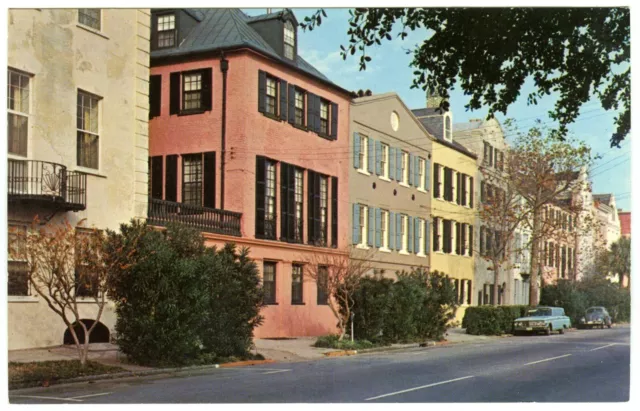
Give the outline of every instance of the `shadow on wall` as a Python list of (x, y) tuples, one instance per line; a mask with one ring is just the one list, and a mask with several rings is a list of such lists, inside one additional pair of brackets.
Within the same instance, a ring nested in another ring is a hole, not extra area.
[[(108, 328), (103, 324), (99, 322), (90, 334), (89, 343), (110, 343), (110, 333)], [(84, 343), (84, 337), (85, 339), (84, 331), (81, 325), (77, 323), (74, 323), (74, 328), (77, 336), (81, 344)], [(72, 334), (68, 328), (64, 334), (64, 339), (63, 344), (67, 345), (71, 344), (75, 344)], [(82, 319), (81, 322), (89, 329), (95, 321), (88, 319)]]

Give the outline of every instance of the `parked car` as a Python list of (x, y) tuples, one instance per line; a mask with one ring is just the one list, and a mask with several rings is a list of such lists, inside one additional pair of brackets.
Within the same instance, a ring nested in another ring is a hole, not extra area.
[(532, 333), (543, 332), (549, 336), (553, 331), (557, 331), (562, 335), (566, 329), (571, 328), (570, 318), (566, 316), (563, 308), (559, 307), (539, 307), (529, 311), (527, 316), (515, 319), (513, 327), (514, 335), (519, 335), (525, 333)]
[(579, 326), (581, 328), (592, 328), (597, 327), (602, 328), (606, 327), (611, 328), (612, 324), (612, 319), (605, 307), (599, 306), (594, 306), (596, 307), (591, 307), (586, 310), (584, 317), (581, 318)]

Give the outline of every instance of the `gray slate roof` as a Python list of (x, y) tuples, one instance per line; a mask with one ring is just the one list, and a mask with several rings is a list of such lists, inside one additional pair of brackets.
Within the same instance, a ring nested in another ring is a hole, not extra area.
[(327, 77), (298, 55), (295, 62), (291, 61), (280, 56), (248, 23), (260, 19), (273, 18), (281, 12), (261, 16), (249, 17), (238, 9), (206, 8), (204, 9), (186, 9), (188, 13), (201, 21), (186, 37), (178, 47), (170, 49), (155, 50), (151, 52), (152, 59), (167, 57), (171, 57), (237, 47), (249, 47), (255, 49), (288, 65), (292, 65), (321, 80), (336, 85)]
[(482, 121), (472, 121), (468, 122), (462, 123), (457, 123), (453, 124), (453, 128), (454, 132), (458, 131), (458, 132), (474, 130), (474, 129), (478, 129), (482, 127), (483, 123)]
[(477, 159), (477, 155), (459, 143), (454, 140), (451, 142), (445, 140), (443, 133), (443, 116), (437, 108), (423, 108), (411, 110), (412, 112), (427, 130), (440, 142), (464, 154)]

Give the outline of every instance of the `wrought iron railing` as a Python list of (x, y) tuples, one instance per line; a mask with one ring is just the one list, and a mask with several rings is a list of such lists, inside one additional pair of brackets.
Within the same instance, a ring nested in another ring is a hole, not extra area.
[(55, 203), (67, 209), (81, 210), (86, 208), (86, 174), (78, 172), (69, 172), (64, 165), (44, 161), (8, 159), (8, 190), (9, 200), (37, 200), (41, 202), (48, 202)]
[(152, 225), (165, 226), (169, 223), (174, 222), (178, 222), (197, 229), (204, 232), (209, 232), (237, 236), (241, 236), (241, 221), (242, 213), (228, 211), (187, 204), (149, 198), (148, 207), (148, 223)]

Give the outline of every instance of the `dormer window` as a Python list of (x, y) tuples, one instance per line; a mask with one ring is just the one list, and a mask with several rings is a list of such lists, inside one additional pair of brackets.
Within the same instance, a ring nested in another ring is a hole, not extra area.
[(158, 40), (157, 48), (167, 48), (175, 46), (176, 39), (175, 18), (175, 14), (166, 14), (157, 16), (157, 42)]
[(284, 56), (289, 59), (293, 60), (295, 56), (294, 57), (295, 51), (295, 32), (294, 27), (291, 21), (286, 21), (284, 25)]
[(450, 143), (452, 140), (452, 135), (451, 118), (448, 116), (445, 117), (444, 136), (445, 140), (449, 141)]

